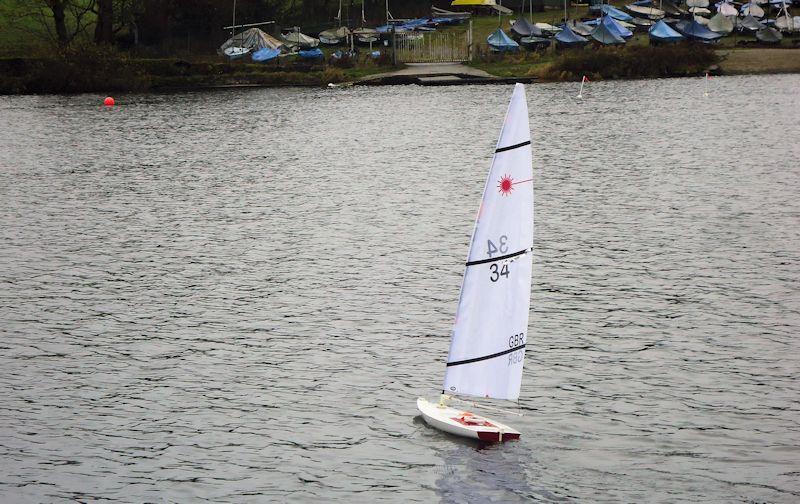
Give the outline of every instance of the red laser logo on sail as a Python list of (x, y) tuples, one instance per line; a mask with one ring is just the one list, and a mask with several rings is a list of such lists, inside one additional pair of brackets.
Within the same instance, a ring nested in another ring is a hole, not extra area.
[(510, 175), (506, 175), (502, 176), (498, 183), (498, 188), (500, 193), (504, 196), (509, 195), (513, 190), (514, 182)]

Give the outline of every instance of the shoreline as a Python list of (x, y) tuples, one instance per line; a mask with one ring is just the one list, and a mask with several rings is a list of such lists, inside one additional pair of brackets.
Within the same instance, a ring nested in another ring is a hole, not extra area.
[[(589, 67), (598, 54), (573, 52), (558, 55), (562, 60), (530, 61), (528, 56), (467, 64), (412, 64), (395, 67), (370, 65), (342, 68), (322, 64), (273, 67), (203, 60), (189, 62), (179, 59), (120, 59), (118, 65), (104, 69), (105, 74), (113, 74), (112, 78), (101, 78), (94, 81), (64, 83), (83, 70), (80, 63), (71, 65), (61, 62), (65, 76), (62, 81), (47, 74), (42, 82), (37, 72), (52, 71), (55, 61), (30, 58), (0, 58), (0, 95), (105, 93), (118, 92), (184, 92), (250, 88), (298, 87), (331, 87), (409, 85), (435, 86), (548, 82), (573, 82), (578, 69), (596, 80), (620, 80), (700, 76), (707, 72), (716, 75), (760, 75), (800, 73), (800, 48), (754, 48), (712, 49), (712, 58), (699, 59), (695, 64), (668, 71), (662, 75), (646, 74), (646, 70), (630, 69), (617, 75), (603, 75), (604, 67), (592, 71)], [(625, 52), (610, 53), (629, 67), (636, 62)]]

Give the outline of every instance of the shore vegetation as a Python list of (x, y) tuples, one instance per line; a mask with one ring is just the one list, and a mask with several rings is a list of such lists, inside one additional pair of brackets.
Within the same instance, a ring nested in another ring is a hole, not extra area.
[[(380, 57), (371, 57), (369, 47), (359, 47), (355, 57), (333, 60), (332, 52), (346, 47), (323, 48), (324, 59), (310, 62), (291, 54), (262, 65), (245, 60), (227, 61), (216, 50), (230, 33), (222, 29), (230, 20), (231, 1), (215, 0), (5, 0), (0, 4), (0, 93), (43, 93), (108, 92), (212, 88), (231, 86), (324, 86), (331, 83), (348, 82), (398, 69), (392, 65), (391, 48), (379, 42), (370, 49), (380, 51)], [(586, 75), (594, 79), (643, 78), (697, 75), (712, 69), (725, 73), (800, 72), (800, 39), (787, 37), (776, 47), (753, 47), (754, 37), (730, 36), (713, 46), (685, 43), (664, 47), (651, 47), (646, 33), (637, 33), (622, 47), (590, 47), (561, 51), (554, 46), (542, 51), (500, 55), (490, 52), (485, 38), (499, 26), (508, 31), (511, 20), (523, 15), (534, 21), (557, 25), (564, 18), (563, 8), (507, 16), (477, 15), (472, 17), (473, 41), (472, 60), (468, 64), (502, 78), (534, 78), (547, 81), (572, 81)], [(263, 28), (276, 36), (295, 23), (313, 34), (332, 25), (338, 2), (321, 0), (237, 0), (237, 24), (274, 18), (276, 22)], [(414, 0), (395, 7), (397, 17), (426, 16), (431, 5)], [(383, 24), (384, 1), (362, 0), (368, 16), (367, 26)], [(349, 4), (342, 14), (344, 24), (360, 25), (361, 1)], [(571, 5), (566, 14), (571, 18), (589, 18), (586, 5)], [(464, 31), (466, 26), (442, 27), (440, 31)], [(445, 8), (450, 2), (434, 2)], [(623, 1), (611, 1), (622, 8)]]

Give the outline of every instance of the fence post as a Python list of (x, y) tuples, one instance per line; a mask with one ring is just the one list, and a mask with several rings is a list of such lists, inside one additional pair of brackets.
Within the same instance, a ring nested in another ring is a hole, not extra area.
[(467, 37), (468, 51), (468, 61), (472, 63), (473, 57), (473, 23), (470, 17), (469, 24), (469, 28)]
[(397, 53), (396, 32), (395, 27), (396, 26), (392, 25), (392, 38), (393, 66), (397, 66)]

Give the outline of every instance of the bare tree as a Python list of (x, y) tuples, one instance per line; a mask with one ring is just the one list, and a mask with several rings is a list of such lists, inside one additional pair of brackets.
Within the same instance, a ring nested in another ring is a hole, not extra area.
[(97, 11), (96, 9), (97, 18), (94, 35), (95, 42), (99, 44), (109, 44), (113, 43), (113, 39), (114, 31), (113, 27), (114, 19), (114, 4), (113, 0), (97, 0)]
[(62, 47), (66, 47), (79, 35), (85, 32), (92, 19), (88, 15), (94, 8), (95, 0), (6, 0), (10, 19), (30, 18), (36, 20), (41, 29), (40, 31), (51, 41)]

